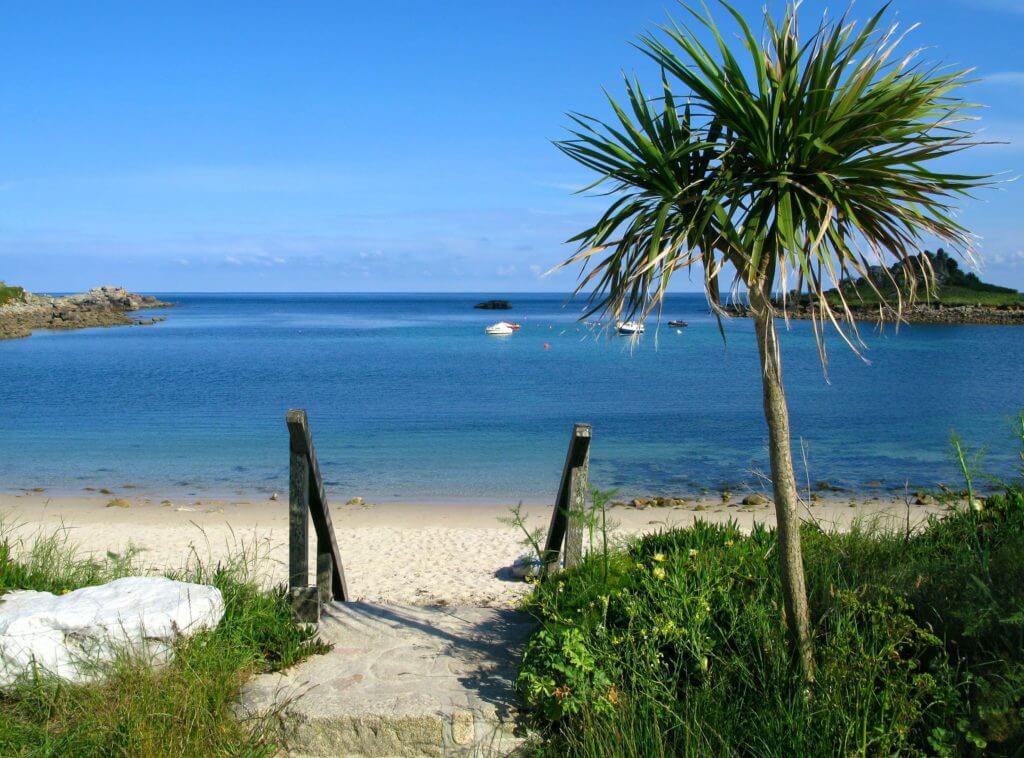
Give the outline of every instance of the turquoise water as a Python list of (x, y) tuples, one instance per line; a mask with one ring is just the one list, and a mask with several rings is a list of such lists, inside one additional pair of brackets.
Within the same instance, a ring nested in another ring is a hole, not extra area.
[[(478, 312), (470, 306), (487, 295), (232, 295), (160, 294), (179, 303), (158, 326), (37, 333), (29, 339), (0, 342), (0, 484), (5, 489), (40, 486), (63, 491), (134, 484), (152, 492), (241, 493), (283, 491), (287, 483), (286, 408), (308, 409), (322, 467), (336, 498), (358, 494), (375, 498), (531, 500), (549, 498), (555, 489), (572, 422), (593, 423), (592, 478), (599, 486), (620, 488), (623, 494), (684, 492), (755, 480), (767, 467), (756, 350), (749, 321), (730, 321), (725, 345), (700, 295), (671, 295), (664, 316), (690, 322), (680, 335), (665, 326), (638, 341), (594, 334), (576, 322), (580, 305), (566, 305), (565, 296), (516, 295), (512, 312)], [(1024, 331), (1007, 326), (912, 327), (880, 335), (865, 326), (871, 364), (856, 360), (835, 337), (831, 341), (830, 385), (823, 377), (809, 324), (796, 322), (782, 340), (797, 459), (802, 438), (812, 478), (850, 487), (926, 485), (958, 479), (947, 449), (954, 429), (974, 446), (987, 446), (986, 465), (995, 474), (1011, 476), (1019, 464), (1009, 421), (1024, 405)], [(486, 337), (482, 327), (501, 318), (517, 320), (524, 328), (510, 338)]]

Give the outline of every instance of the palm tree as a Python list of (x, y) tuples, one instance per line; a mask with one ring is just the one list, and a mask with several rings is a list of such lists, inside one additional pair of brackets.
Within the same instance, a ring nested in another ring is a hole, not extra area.
[[(675, 21), (641, 37), (637, 47), (663, 69), (659, 98), (647, 99), (638, 81), (626, 79), (626, 108), (608, 96), (616, 118), (609, 123), (574, 113), (571, 138), (556, 144), (563, 152), (600, 175), (586, 190), (602, 185), (613, 200), (598, 221), (572, 238), (579, 251), (559, 266), (583, 262), (577, 292), (589, 290), (591, 309), (620, 317), (645, 317), (659, 306), (673, 272), (700, 265), (710, 306), (721, 319), (720, 279), (731, 276), (732, 297), (747, 295), (759, 351), (787, 628), (805, 681), (813, 682), (813, 650), (800, 540), (798, 503), (776, 325), (796, 297), (815, 303), (813, 324), (823, 365), (826, 359), (823, 334), (830, 323), (854, 351), (861, 344), (842, 288), (829, 298), (825, 291), (862, 275), (894, 319), (915, 296), (918, 278), (929, 292), (932, 280), (927, 258), (916, 253), (934, 237), (969, 257), (972, 237), (953, 217), (953, 200), (988, 182), (990, 177), (950, 173), (934, 168), (934, 161), (975, 144), (963, 125), (970, 105), (954, 96), (968, 72), (923, 66), (913, 54), (894, 58), (902, 39), (894, 26), (882, 28), (884, 8), (861, 28), (844, 17), (833, 23), (824, 17), (809, 38), (800, 38), (795, 4), (776, 22), (766, 13), (760, 42), (739, 13), (723, 1), (722, 8), (735, 19), (748, 60), (742, 66), (711, 16), (684, 7), (706, 31), (710, 46)], [(912, 276), (892, 277), (891, 287), (877, 288), (867, 268), (889, 258), (922, 269)]]

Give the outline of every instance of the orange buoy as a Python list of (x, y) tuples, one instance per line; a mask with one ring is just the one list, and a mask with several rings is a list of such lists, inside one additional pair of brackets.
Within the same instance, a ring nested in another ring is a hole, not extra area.
[(543, 348), (546, 350), (550, 349), (550, 344), (546, 342), (543, 343)]

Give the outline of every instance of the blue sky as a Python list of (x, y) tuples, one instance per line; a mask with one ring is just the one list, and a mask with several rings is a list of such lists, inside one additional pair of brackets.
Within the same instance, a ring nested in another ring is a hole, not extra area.
[[(142, 290), (516, 291), (569, 289), (575, 274), (538, 275), (571, 252), (562, 242), (597, 213), (599, 201), (570, 194), (589, 178), (549, 143), (562, 136), (568, 109), (605, 115), (601, 86), (617, 90), (621, 69), (655, 83), (657, 75), (627, 43), (677, 8), (670, 1), (477, 2), (113, 3), (4, 3), (0, 35), (0, 277), (36, 290), (70, 290), (114, 282)], [(956, 167), (1018, 174), (1024, 166), (1024, 0), (896, 0), (892, 7), (901, 23), (922, 22), (909, 47), (926, 46), (928, 58), (978, 69), (969, 97), (989, 105), (982, 115), (986, 137), (1011, 144), (980, 148)], [(1024, 289), (1024, 184), (1015, 181), (964, 205), (963, 220), (979, 234), (984, 277)], [(808, 1), (801, 11), (810, 23), (827, 4)], [(862, 1), (853, 12), (862, 18), (879, 6)], [(738, 2), (747, 14), (757, 14), (760, 2)]]

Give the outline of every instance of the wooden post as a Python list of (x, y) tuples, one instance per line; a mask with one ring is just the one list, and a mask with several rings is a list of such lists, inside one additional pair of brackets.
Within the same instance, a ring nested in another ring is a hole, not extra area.
[(290, 598), (292, 610), (297, 620), (302, 623), (317, 624), (320, 619), (321, 601), (316, 587), (307, 586), (290, 589)]
[(329, 548), (318, 537), (317, 542), (317, 564), (316, 569), (318, 594), (321, 603), (328, 602), (333, 599), (333, 559)]
[(290, 453), (289, 488), (289, 589), (305, 588), (309, 583), (308, 569), (309, 469), (306, 456), (292, 446)]
[(572, 469), (569, 501), (567, 530), (564, 547), (564, 566), (568, 568), (579, 564), (583, 556), (583, 542), (584, 520), (586, 516), (586, 500), (588, 485), (588, 469), (589, 461), (587, 456), (579, 467)]
[[(308, 467), (307, 488), (307, 506), (317, 538), (317, 584), (321, 594), (338, 601), (347, 601), (349, 597), (340, 552), (335, 537), (325, 490), (306, 413), (302, 410), (289, 410), (286, 416), (290, 437), (290, 446), (293, 458), (298, 455), (304, 459)], [(304, 563), (306, 580), (308, 585), (308, 564)], [(308, 538), (302, 541), (308, 551)]]
[[(589, 449), (593, 430), (589, 424), (578, 423), (574, 425), (546, 540), (542, 570), (545, 575), (559, 567), (562, 548), (570, 528), (570, 508), (577, 504), (581, 512), (584, 507), (588, 473)], [(578, 534), (573, 538), (574, 542), (572, 549), (575, 553), (573, 560), (577, 559), (582, 550), (582, 524), (578, 524)], [(567, 558), (571, 548), (567, 548)]]

